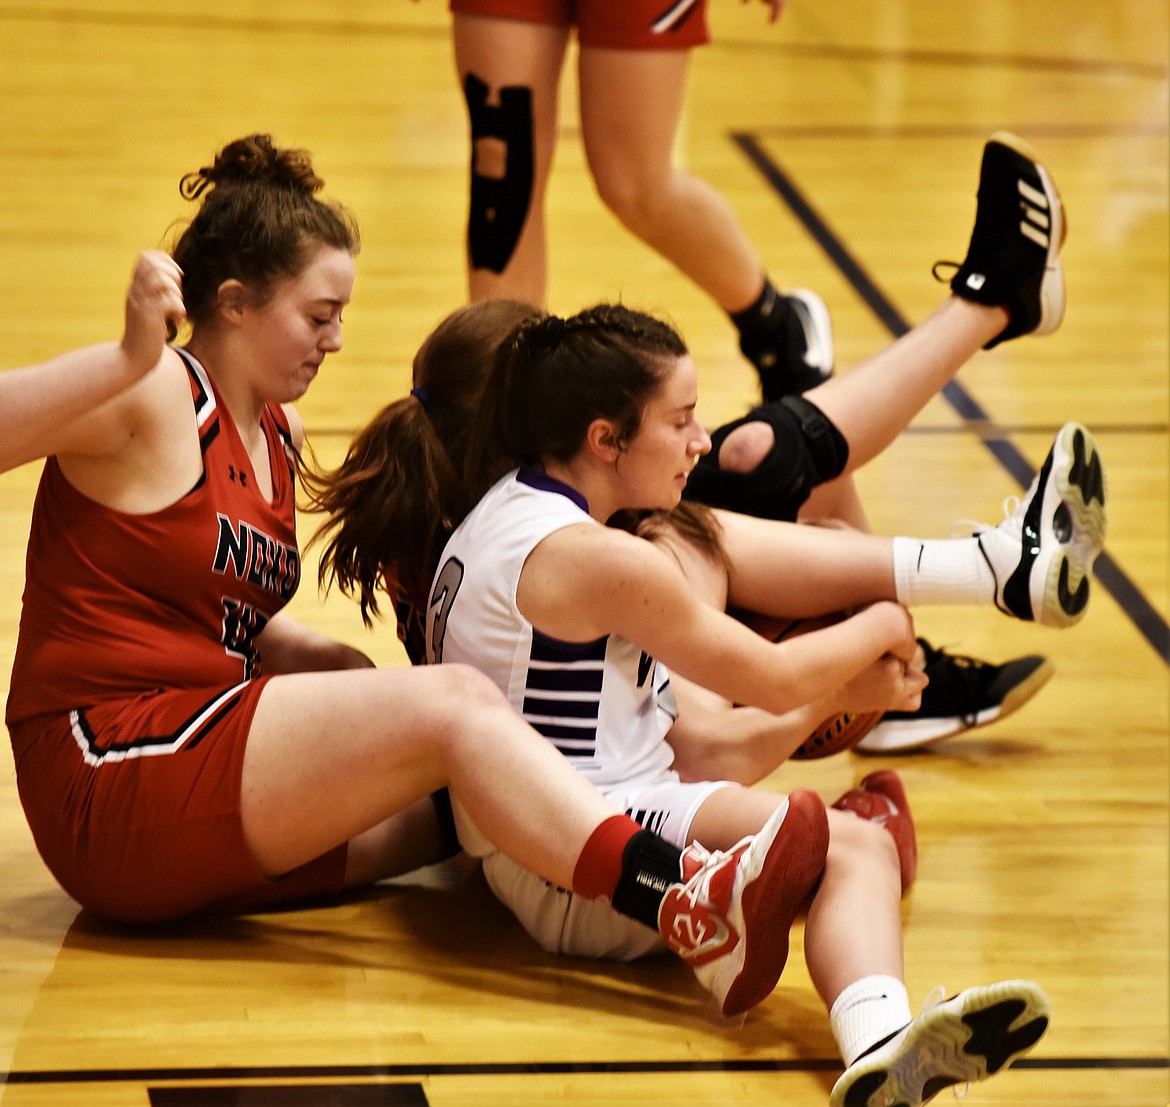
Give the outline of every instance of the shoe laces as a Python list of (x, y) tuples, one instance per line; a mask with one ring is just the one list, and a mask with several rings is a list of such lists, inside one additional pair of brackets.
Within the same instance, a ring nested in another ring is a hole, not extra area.
[(950, 526), (950, 536), (954, 538), (975, 537), (992, 530), (998, 530), (1010, 536), (1013, 540), (1017, 540), (1022, 536), (1023, 514), (1020, 510), (1022, 500), (1017, 494), (1009, 494), (1003, 501), (1004, 519), (996, 526), (976, 520), (968, 519), (957, 520)]
[[(954, 274), (960, 270), (961, 266), (959, 262), (948, 260), (939, 260), (934, 263), (931, 269), (932, 277), (937, 281), (941, 283), (949, 283), (953, 278)], [(941, 270), (948, 271), (945, 275)]]
[(926, 670), (939, 664), (960, 669), (979, 669), (988, 667), (988, 663), (968, 655), (953, 652), (945, 647), (935, 646), (925, 639), (918, 637), (918, 643), (923, 650)]
[(743, 839), (728, 851), (709, 851), (697, 843), (692, 843), (690, 849), (700, 862), (700, 866), (693, 876), (683, 882), (681, 892), (693, 910), (701, 902), (710, 903), (710, 884), (715, 874), (721, 866), (752, 841), (750, 836)]
[(941, 985), (937, 985), (927, 996), (922, 1005), (919, 1014), (923, 1014), (944, 1002), (947, 997), (947, 993), (945, 987)]
[(951, 652), (943, 647), (936, 647), (920, 639), (925, 656), (924, 670), (931, 681), (944, 683), (952, 694), (960, 691), (969, 698), (973, 712), (977, 713), (981, 692), (986, 684), (1001, 667), (990, 662), (964, 654)]

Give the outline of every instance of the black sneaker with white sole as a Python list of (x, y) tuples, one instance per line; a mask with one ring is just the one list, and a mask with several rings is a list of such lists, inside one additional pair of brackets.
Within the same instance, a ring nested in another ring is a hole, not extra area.
[(1047, 996), (1037, 984), (1023, 980), (1009, 980), (969, 989), (926, 1009), (908, 1025), (869, 1050), (848, 1067), (832, 1089), (830, 1107), (920, 1107), (946, 1088), (984, 1080), (1003, 1070), (1031, 1050), (1047, 1029), (1051, 1010)]
[[(956, 296), (985, 305), (1006, 307), (1012, 317), (1009, 325), (984, 348), (1026, 334), (1046, 335), (1056, 330), (1064, 317), (1065, 291), (1060, 255), (1066, 233), (1066, 224), (1060, 196), (1047, 170), (1025, 142), (1009, 132), (998, 132), (986, 142), (982, 159), (975, 222), (966, 258), (949, 283)], [(953, 262), (937, 262), (933, 271), (940, 277), (940, 268), (955, 266)]]
[(1054, 674), (1054, 667), (1048, 659), (1039, 655), (1028, 655), (997, 664), (937, 648), (919, 637), (925, 656), (925, 672), (930, 681), (922, 694), (920, 707), (914, 711), (890, 711), (854, 748), (855, 752), (871, 755), (905, 753), (923, 748), (948, 737), (983, 726), (1012, 714), (1032, 698)]
[(831, 320), (827, 306), (819, 295), (809, 290), (798, 289), (786, 294), (776, 293), (761, 309), (761, 318), (757, 318), (750, 332), (741, 329), (740, 350), (755, 368), (760, 378), (764, 402), (769, 402), (806, 391), (827, 380), (832, 374), (834, 363), (834, 347)]

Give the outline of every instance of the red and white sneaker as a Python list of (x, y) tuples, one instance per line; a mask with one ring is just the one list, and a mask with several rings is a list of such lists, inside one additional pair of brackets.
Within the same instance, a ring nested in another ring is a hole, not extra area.
[(894, 838), (898, 854), (903, 894), (910, 887), (916, 876), (918, 851), (915, 827), (904, 788), (897, 773), (891, 770), (879, 770), (864, 777), (857, 788), (846, 792), (832, 806), (836, 809), (850, 812), (861, 818), (884, 826)]
[(790, 928), (817, 885), (825, 865), (829, 831), (823, 801), (809, 790), (793, 791), (758, 833), (742, 841), (729, 851), (710, 853), (695, 843), (682, 854), (682, 883), (672, 886), (665, 895), (658, 916), (658, 930), (669, 947), (691, 966), (700, 982), (714, 996), (725, 1016), (740, 1014), (764, 999), (776, 986), (787, 960)]

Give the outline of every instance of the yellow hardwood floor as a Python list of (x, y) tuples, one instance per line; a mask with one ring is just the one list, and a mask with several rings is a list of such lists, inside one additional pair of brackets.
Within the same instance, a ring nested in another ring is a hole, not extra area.
[[(1035, 145), (1054, 173), (1069, 212), (1067, 320), (1058, 334), (981, 353), (859, 482), (876, 530), (943, 537), (957, 518), (992, 520), (1069, 418), (1093, 427), (1111, 474), (1110, 534), (1086, 620), (1062, 633), (967, 609), (926, 608), (918, 624), (935, 643), (993, 660), (1038, 651), (1054, 660), (1055, 679), (1012, 718), (897, 762), (915, 806), (922, 856), (918, 882), (904, 907), (910, 996), (1018, 975), (1041, 981), (1054, 1001), (1052, 1028), (1027, 1062), (970, 1094), (985, 1107), (1152, 1107), (1167, 1103), (1170, 675), (1166, 633), (1170, 536), (1167, 9), (1164, 0), (790, 2), (781, 24), (768, 28), (763, 4), (712, 0), (713, 45), (696, 55), (678, 157), (730, 199), (779, 283), (819, 289), (833, 312), (841, 372), (929, 313), (942, 295), (929, 266), (966, 248), (983, 137), (1007, 127)], [(710, 1018), (687, 970), (668, 960), (618, 967), (547, 958), (528, 941), (472, 873), (435, 874), (333, 905), (128, 933), (82, 914), (41, 865), (19, 807), (10, 748), (0, 743), (0, 1093), (5, 1105), (338, 1104), (824, 1104), (839, 1068), (826, 1017), (800, 958), (800, 928), (781, 988), (739, 1026)], [(333, 461), (374, 408), (408, 388), (410, 358), (423, 334), (466, 296), (461, 252), (468, 144), (442, 0), (380, 4), (63, 0), (59, 5), (1, 0), (0, 369), (119, 334), (122, 298), (134, 257), (186, 214), (175, 184), (228, 139), (259, 129), (311, 150), (328, 189), (359, 216), (364, 240), (345, 344), (300, 407), (319, 455)], [(701, 369), (702, 414), (712, 424), (743, 412), (755, 382), (719, 309), (617, 225), (595, 196), (579, 149), (570, 81), (550, 205), (551, 306), (566, 311), (607, 297), (665, 312), (680, 324)], [(24, 546), (39, 464), (0, 476), (0, 666), (5, 692), (20, 611)], [(293, 613), (364, 648), (382, 665), (405, 664), (390, 627), (368, 635), (347, 599), (316, 596), (311, 555)], [(784, 767), (767, 785), (813, 787), (829, 800), (883, 761), (846, 755)]]

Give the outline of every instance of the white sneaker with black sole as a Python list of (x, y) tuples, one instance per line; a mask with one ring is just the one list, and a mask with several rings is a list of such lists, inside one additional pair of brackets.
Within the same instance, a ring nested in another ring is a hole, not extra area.
[(832, 324), (828, 306), (817, 293), (806, 289), (797, 289), (786, 293), (776, 293), (769, 314), (772, 320), (763, 334), (741, 335), (740, 349), (756, 369), (760, 379), (764, 402), (773, 402), (785, 396), (802, 393), (824, 382), (833, 374), (835, 353)]
[(920, 1107), (947, 1087), (982, 1081), (1002, 1071), (1031, 1050), (1047, 1029), (1051, 1010), (1047, 996), (1037, 984), (1024, 980), (1008, 980), (964, 990), (954, 997), (928, 1007), (909, 1024), (859, 1057), (836, 1082), (831, 1094), (831, 1107)]
[(1082, 425), (1071, 421), (1060, 429), (1046, 459), (1025, 496), (1010, 508), (1006, 519), (995, 528), (976, 529), (975, 535), (982, 553), (995, 578), (995, 603), (1003, 612), (1019, 619), (1059, 628), (1071, 626), (1083, 617), (1089, 601), (1091, 568), (1103, 548), (1107, 530), (1107, 478), (1093, 435)]

